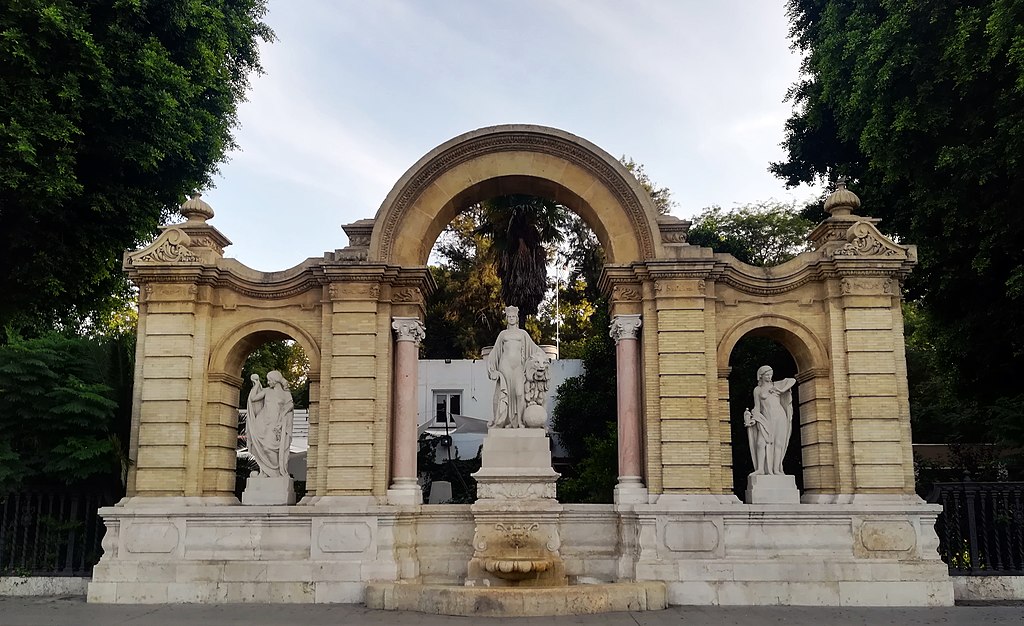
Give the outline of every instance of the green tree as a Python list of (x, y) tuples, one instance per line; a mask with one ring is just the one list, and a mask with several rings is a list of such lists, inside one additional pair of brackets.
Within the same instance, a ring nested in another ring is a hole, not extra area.
[(308, 378), (309, 360), (302, 348), (293, 340), (277, 340), (265, 343), (254, 350), (245, 360), (242, 371), (243, 386), (240, 391), (239, 407), (244, 407), (253, 385), (250, 375), (255, 374), (260, 375), (262, 383), (266, 385), (266, 375), (269, 371), (276, 370), (280, 372), (287, 382), (296, 408), (301, 410), (309, 406), (309, 382)]
[(426, 319), (427, 333), (422, 348), (424, 358), (479, 358), (483, 348), (491, 343), (503, 327), (502, 302), (500, 295), (501, 282), (498, 278), (490, 238), (479, 231), (483, 207), (476, 205), (457, 216), (445, 230), (435, 245), (433, 263), (430, 268), (438, 288), (427, 301)]
[(76, 484), (101, 478), (114, 483), (128, 467), (122, 447), (129, 422), (131, 387), (130, 343), (111, 339), (74, 338), (51, 334), (31, 340), (12, 339), (0, 348), (0, 430), (4, 433), (0, 440), (0, 493), (24, 483)]
[(717, 252), (729, 253), (745, 263), (760, 266), (774, 266), (792, 258), (808, 248), (807, 236), (815, 224), (802, 215), (796, 205), (789, 205), (773, 201), (740, 206), (728, 211), (716, 206), (709, 207), (693, 219), (686, 239), (690, 244), (713, 248)]
[[(804, 55), (802, 79), (790, 90), (796, 108), (786, 127), (786, 159), (771, 168), (790, 184), (850, 176), (869, 214), (883, 219), (881, 226), (903, 241), (919, 244), (919, 264), (906, 285), (908, 297), (918, 302), (928, 321), (915, 327), (914, 346), (934, 351), (926, 376), (933, 376), (930, 395), (911, 397), (920, 412), (935, 398), (954, 398), (956, 407), (931, 403), (928, 412), (985, 416), (978, 424), (1002, 424), (994, 429), (974, 428), (974, 437), (1006, 436), (1023, 417), (1020, 376), (1024, 363), (1024, 216), (1017, 205), (1024, 189), (1024, 41), (1024, 0), (965, 0), (954, 3), (931, 0), (880, 2), (873, 0), (789, 0), (794, 46)], [(934, 393), (947, 385), (952, 394)]]
[(647, 192), (659, 214), (668, 214), (676, 204), (672, 197), (672, 193), (670, 189), (666, 187), (659, 187), (649, 176), (646, 172), (643, 165), (637, 162), (630, 157), (623, 155), (619, 160), (631, 174), (635, 177), (642, 188)]
[(45, 0), (12, 0), (0, 13), (0, 206), (0, 326), (42, 332), (58, 323), (71, 328), (112, 308), (128, 288), (119, 267), (122, 252), (154, 236), (159, 223), (189, 192), (208, 186), (217, 165), (233, 145), (231, 132), (252, 71), (260, 71), (258, 42), (272, 40), (272, 31), (261, 21), (266, 11), (265, 0), (139, 0), (132, 2)]
[(519, 307), (521, 317), (535, 316), (548, 288), (547, 271), (550, 250), (561, 241), (563, 225), (569, 212), (565, 207), (545, 198), (527, 195), (504, 195), (482, 202), (483, 215), (478, 232), (491, 238), (490, 250), (495, 256), (502, 300), (509, 306)]

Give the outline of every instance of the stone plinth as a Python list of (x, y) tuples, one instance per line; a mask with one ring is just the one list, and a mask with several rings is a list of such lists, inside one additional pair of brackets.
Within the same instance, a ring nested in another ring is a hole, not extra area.
[(555, 486), (559, 474), (552, 469), (549, 439), (543, 429), (518, 428), (514, 429), (491, 429), (484, 439), (481, 454), (481, 469), (473, 475), (477, 482), (478, 503), (493, 501), (503, 501), (515, 503), (546, 500), (555, 505), (556, 490)]
[(241, 502), (245, 505), (288, 505), (295, 504), (295, 492), (292, 478), (288, 476), (282, 477), (250, 476), (247, 481), (246, 487), (242, 494)]
[(800, 504), (800, 494), (795, 482), (795, 477), (790, 475), (761, 475), (753, 474), (748, 477), (745, 499), (747, 504)]

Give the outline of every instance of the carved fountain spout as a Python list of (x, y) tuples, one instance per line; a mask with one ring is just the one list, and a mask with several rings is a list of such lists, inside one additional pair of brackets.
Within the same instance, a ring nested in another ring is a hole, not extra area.
[(541, 555), (539, 550), (531, 546), (531, 536), (540, 528), (538, 523), (526, 524), (514, 523), (510, 524), (496, 523), (494, 529), (505, 535), (505, 544), (512, 553), (494, 556), (483, 559), (483, 566), (484, 570), (500, 578), (514, 583), (531, 578), (539, 579), (542, 574), (550, 570), (555, 560)]

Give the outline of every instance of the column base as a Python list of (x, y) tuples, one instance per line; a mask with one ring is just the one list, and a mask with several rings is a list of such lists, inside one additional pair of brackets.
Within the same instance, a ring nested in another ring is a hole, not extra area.
[(646, 504), (650, 503), (648, 489), (644, 486), (640, 477), (630, 476), (625, 477), (619, 477), (618, 482), (614, 489), (613, 500), (614, 504)]
[(406, 506), (417, 506), (423, 504), (423, 496), (422, 487), (413, 479), (396, 479), (388, 490), (386, 495), (387, 503), (391, 505)]

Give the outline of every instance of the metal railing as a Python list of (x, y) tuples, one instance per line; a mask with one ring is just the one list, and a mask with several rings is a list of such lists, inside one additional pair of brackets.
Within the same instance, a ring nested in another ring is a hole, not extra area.
[(0, 495), (0, 576), (88, 576), (103, 552), (100, 545), (105, 528), (96, 511), (101, 507), (111, 505), (117, 500), (112, 493), (53, 489), (38, 489)]
[(936, 529), (940, 541), (939, 554), (948, 566), (951, 575), (1024, 575), (1024, 482), (973, 482), (968, 481), (955, 483), (936, 483), (927, 501), (943, 505), (943, 513), (937, 518)]

